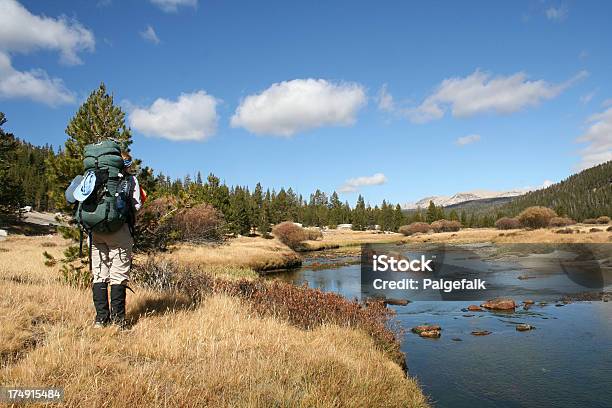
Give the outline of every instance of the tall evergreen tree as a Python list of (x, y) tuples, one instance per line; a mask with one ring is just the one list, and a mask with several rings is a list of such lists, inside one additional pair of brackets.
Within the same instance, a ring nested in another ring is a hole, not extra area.
[(103, 140), (112, 139), (120, 143), (123, 149), (128, 151), (131, 143), (131, 132), (125, 122), (125, 114), (120, 107), (114, 104), (113, 96), (108, 94), (103, 82), (97, 89), (92, 92), (70, 121), (66, 129), (68, 137), (62, 152), (50, 160), (48, 176), (50, 184), (56, 188), (49, 193), (60, 208), (65, 206), (63, 191), (76, 175), (83, 173), (83, 160), (84, 148), (87, 144), (96, 143)]

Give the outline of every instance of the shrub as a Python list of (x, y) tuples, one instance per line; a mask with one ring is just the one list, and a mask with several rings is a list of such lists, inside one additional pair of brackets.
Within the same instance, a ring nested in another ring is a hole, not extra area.
[(557, 217), (556, 212), (550, 208), (538, 206), (534, 206), (526, 209), (519, 214), (517, 218), (522, 226), (530, 228), (542, 228), (547, 227), (550, 221), (553, 217)]
[(170, 223), (175, 236), (179, 241), (200, 242), (206, 242), (219, 240), (222, 236), (223, 217), (221, 213), (209, 204), (204, 203), (179, 211), (172, 219)]
[(316, 228), (305, 228), (304, 231), (307, 237), (307, 240), (318, 240), (323, 238), (323, 235), (320, 229)]
[(572, 219), (565, 217), (552, 217), (549, 222), (549, 226), (554, 227), (562, 227), (575, 224), (576, 222)]
[(152, 250), (165, 249), (170, 242), (175, 238), (171, 233), (171, 227), (169, 222), (182, 205), (176, 197), (170, 196), (165, 196), (147, 202), (141, 210), (137, 212), (136, 223), (136, 233), (135, 248), (147, 251)]
[(462, 226), (460, 222), (456, 221), (451, 221), (442, 219), (432, 222), (430, 226), (436, 232), (454, 232), (458, 231)]
[(612, 232), (612, 226), (610, 226), (605, 230), (608, 232)]
[(601, 216), (597, 218), (596, 221), (599, 224), (609, 224), (610, 222), (610, 217), (606, 216)]
[(596, 232), (603, 232), (603, 230), (602, 229), (594, 228), (590, 228), (589, 232), (593, 233)]
[(588, 219), (584, 219), (583, 222), (585, 224), (597, 224), (597, 220), (593, 218), (586, 218)]
[(309, 239), (309, 236), (305, 229), (289, 221), (278, 224), (272, 228), (272, 234), (286, 245), (295, 250), (299, 247), (301, 242)]
[(498, 229), (503, 230), (516, 229), (520, 228), (520, 223), (518, 219), (514, 218), (506, 217), (502, 217), (495, 222), (495, 227)]
[(402, 234), (408, 236), (417, 233), (426, 233), (431, 230), (431, 226), (427, 223), (423, 222), (414, 222), (408, 225), (401, 226), (398, 231)]

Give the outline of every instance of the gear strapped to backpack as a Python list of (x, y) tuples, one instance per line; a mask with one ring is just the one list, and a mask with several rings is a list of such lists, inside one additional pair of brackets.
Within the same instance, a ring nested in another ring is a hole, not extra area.
[[(91, 235), (93, 231), (105, 233), (118, 231), (126, 222), (129, 226), (132, 236), (135, 217), (132, 198), (134, 191), (135, 184), (131, 175), (122, 173), (124, 166), (120, 146), (116, 141), (106, 140), (101, 142), (85, 146), (84, 165), (85, 173), (80, 184), (74, 192), (74, 197), (78, 203), (75, 216), (77, 222), (88, 234), (91, 247)], [(90, 268), (91, 266), (91, 248), (90, 249)]]

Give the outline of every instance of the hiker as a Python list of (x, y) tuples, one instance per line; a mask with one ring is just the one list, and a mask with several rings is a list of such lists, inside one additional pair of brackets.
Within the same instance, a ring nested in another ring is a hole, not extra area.
[[(98, 232), (94, 230), (91, 236), (91, 258), (93, 282), (93, 300), (96, 311), (95, 327), (99, 328), (111, 323), (115, 324), (121, 327), (125, 327), (125, 314), (126, 292), (132, 262), (133, 232), (135, 211), (139, 210), (141, 206), (140, 188), (136, 177), (131, 174), (132, 159), (128, 152), (122, 152), (121, 155), (124, 162), (123, 176), (128, 182), (131, 188), (130, 200), (125, 204), (132, 207), (130, 218), (116, 232)], [(110, 282), (110, 309), (108, 301), (108, 286)]]
[[(84, 164), (86, 171), (83, 176), (77, 176), (66, 193), (66, 199), (70, 198), (69, 191), (72, 187), (73, 202), (78, 201), (75, 218), (83, 230), (87, 232), (89, 249), (89, 261), (93, 282), (93, 301), (96, 312), (94, 328), (100, 328), (112, 323), (124, 328), (126, 324), (125, 315), (126, 292), (131, 267), (135, 214), (142, 205), (142, 191), (136, 178), (132, 173), (132, 159), (128, 152), (121, 151), (118, 143), (110, 139), (95, 144), (86, 146)], [(110, 285), (110, 306), (108, 293)]]

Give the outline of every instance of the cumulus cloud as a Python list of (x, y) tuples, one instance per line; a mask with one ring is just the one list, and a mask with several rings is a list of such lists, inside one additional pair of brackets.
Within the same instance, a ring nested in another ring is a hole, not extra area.
[(68, 103), (73, 103), (75, 100), (75, 95), (66, 88), (62, 80), (57, 78), (50, 78), (45, 71), (37, 69), (23, 72), (17, 70), (12, 66), (10, 58), (5, 54), (0, 52), (0, 99), (30, 99), (35, 101), (44, 103), (51, 106), (55, 106)]
[(377, 173), (371, 176), (365, 176), (349, 179), (339, 188), (339, 191), (345, 193), (358, 191), (360, 187), (364, 186), (381, 185), (386, 184), (387, 180), (386, 176), (382, 173)]
[(146, 29), (144, 31), (140, 32), (140, 36), (145, 40), (157, 45), (160, 43), (160, 39), (158, 38), (157, 34), (151, 25), (148, 25)]
[(552, 6), (546, 9), (545, 12), (546, 17), (550, 20), (558, 22), (564, 21), (567, 17), (569, 11), (567, 6), (565, 5), (561, 5), (557, 7)]
[(26, 53), (41, 49), (56, 50), (60, 52), (61, 62), (73, 65), (83, 63), (77, 54), (81, 51), (93, 51), (95, 44), (94, 36), (92, 32), (84, 27), (77, 21), (68, 19), (64, 17), (54, 18), (50, 17), (33, 15), (28, 10), (15, 0), (0, 0), (0, 50), (8, 53), (15, 52)]
[(606, 110), (600, 113), (595, 114), (588, 118), (587, 122), (589, 126), (585, 133), (577, 138), (578, 142), (588, 144), (585, 148), (581, 150), (581, 162), (579, 166), (580, 169), (585, 169), (607, 161), (612, 160), (612, 106)]
[(477, 134), (473, 134), (461, 137), (460, 137), (456, 140), (456, 144), (460, 146), (462, 146), (477, 142), (481, 140), (481, 136)]
[(152, 4), (156, 5), (158, 7), (165, 12), (177, 12), (179, 7), (191, 7), (196, 8), (198, 4), (198, 0), (150, 0)]
[(149, 107), (134, 108), (129, 115), (129, 122), (131, 127), (148, 136), (159, 137), (176, 141), (197, 140), (204, 140), (215, 134), (218, 118), (215, 106), (221, 101), (201, 90), (193, 93), (182, 93), (176, 101), (159, 98)]
[(323, 79), (296, 79), (271, 85), (269, 88), (258, 94), (248, 96), (242, 100), (231, 119), (231, 127), (242, 127), (254, 133), (289, 137), (298, 132), (329, 125), (349, 126), (355, 123), (357, 113), (366, 103), (366, 94), (364, 89), (361, 85), (353, 83), (343, 83), (335, 84)]
[(498, 76), (492, 78), (491, 74), (478, 70), (466, 77), (457, 77), (446, 79), (417, 107), (405, 109), (403, 113), (414, 123), (423, 123), (442, 118), (449, 107), (454, 117), (467, 117), (482, 113), (493, 112), (501, 114), (507, 114), (515, 112), (530, 106), (538, 105), (541, 101), (551, 99), (557, 96), (568, 87), (589, 75), (586, 71), (582, 71), (569, 80), (559, 84), (551, 84), (542, 80), (528, 80), (526, 74), (521, 72), (508, 76)]

